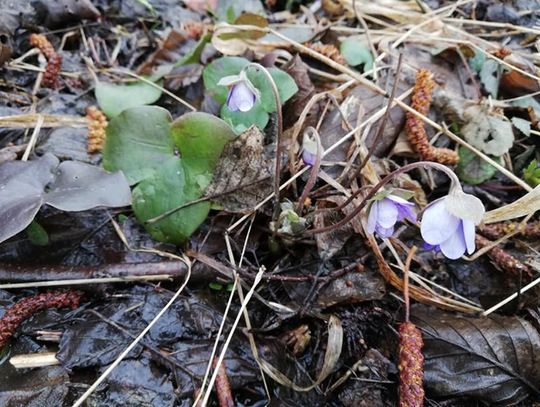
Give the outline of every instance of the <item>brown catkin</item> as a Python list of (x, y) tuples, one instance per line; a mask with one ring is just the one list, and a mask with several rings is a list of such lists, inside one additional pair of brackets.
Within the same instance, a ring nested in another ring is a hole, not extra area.
[[(507, 252), (502, 248), (498, 246), (495, 246), (487, 252), (487, 255), (496, 266), (503, 271), (516, 275), (523, 273), (530, 277), (532, 276), (532, 271), (529, 265), (523, 263), (518, 259)], [(491, 241), (477, 234), (476, 237), (476, 243), (480, 248), (485, 247), (491, 244)]]
[(38, 47), (48, 61), (45, 70), (42, 83), (44, 87), (55, 89), (59, 87), (59, 82), (58, 78), (61, 70), (62, 60), (62, 56), (55, 51), (53, 46), (45, 36), (41, 34), (31, 34), (29, 41), (32, 46)]
[(49, 61), (56, 53), (53, 46), (50, 42), (44, 35), (40, 34), (34, 34), (36, 33), (30, 35), (29, 42), (31, 45), (39, 49)]
[(50, 308), (60, 308), (69, 307), (73, 309), (77, 308), (80, 302), (83, 293), (78, 291), (58, 291), (40, 294), (25, 298), (8, 308), (0, 320), (0, 348), (6, 345), (9, 340), (14, 334), (21, 323), (39, 311)]
[(318, 42), (316, 43), (308, 44), (308, 47), (313, 50), (327, 57), (340, 64), (345, 65), (345, 60), (336, 46), (332, 44), (323, 44)]
[[(520, 224), (519, 222), (507, 221), (480, 226), (478, 230), (483, 235), (489, 239), (495, 240), (501, 238), (507, 234), (515, 231), (519, 229)], [(536, 220), (528, 223), (525, 226), (520, 232), (520, 235), (526, 238), (531, 239), (536, 239), (540, 238), (540, 220)]]
[(216, 395), (217, 395), (219, 407), (234, 407), (235, 405), (234, 399), (232, 393), (231, 386), (227, 374), (225, 366), (223, 362), (217, 367), (218, 358), (216, 356), (213, 361), (213, 365), (214, 369), (218, 369), (218, 373), (216, 377), (215, 384)]
[(87, 114), (86, 116), (89, 121), (88, 130), (88, 136), (87, 149), (88, 153), (95, 153), (100, 152), (103, 148), (105, 142), (106, 134), (106, 128), (108, 124), (106, 117), (96, 106), (92, 106), (87, 108)]
[[(424, 160), (437, 162), (442, 164), (453, 165), (459, 161), (458, 155), (452, 150), (444, 148), (436, 148), (429, 143), (424, 123), (421, 119), (412, 113), (406, 112), (406, 125), (405, 127), (409, 142), (416, 153)], [(432, 78), (432, 74), (428, 70), (420, 69), (417, 74), (412, 96), (411, 107), (423, 115), (427, 115), (429, 110), (432, 99), (432, 94), (435, 84)]]
[(422, 353), (423, 341), (421, 332), (412, 322), (403, 322), (399, 328), (399, 364), (398, 366), (400, 374), (399, 397), (399, 407), (419, 407), (423, 406), (424, 399), (423, 378), (423, 367), (424, 357)]

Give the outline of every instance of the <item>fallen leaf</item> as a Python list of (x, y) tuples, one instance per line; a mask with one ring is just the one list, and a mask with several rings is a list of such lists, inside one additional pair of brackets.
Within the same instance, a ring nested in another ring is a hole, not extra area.
[(483, 183), (493, 177), (496, 173), (497, 169), (482, 159), (481, 159), (466, 147), (460, 146), (459, 149), (459, 155), (460, 159), (456, 169), (456, 173), (463, 182), (472, 185)]
[(298, 87), (298, 91), (287, 103), (284, 110), (287, 120), (293, 123), (298, 119), (308, 102), (315, 93), (315, 87), (312, 82), (308, 73), (308, 67), (302, 60), (300, 56), (297, 53), (283, 68), (285, 72), (286, 72), (291, 76)]
[(470, 144), (487, 154), (499, 157), (507, 152), (513, 146), (514, 138), (511, 122), (505, 120), (501, 117), (490, 114), (486, 107), (475, 105), (465, 110), (464, 115), (467, 122), (461, 129), (461, 133)]
[(499, 84), (501, 72), (500, 66), (498, 62), (492, 59), (488, 59), (488, 60), (484, 62), (480, 71), (480, 78), (481, 82), (484, 86), (485, 90), (490, 93), (492, 97), (496, 99), (498, 94)]
[(432, 396), (444, 398), (455, 397), (468, 397), (488, 404), (511, 405), (517, 404), (532, 394), (540, 395), (540, 365), (537, 360), (540, 350), (540, 335), (528, 321), (517, 317), (492, 316), (488, 318), (479, 318), (467, 317), (430, 310), (428, 314), (424, 312), (413, 312), (413, 320), (422, 331), (424, 343), (424, 382), (427, 392)]
[(252, 210), (256, 205), (273, 191), (272, 187), (275, 147), (271, 145), (263, 146), (264, 135), (256, 126), (252, 126), (238, 137), (227, 144), (215, 169), (213, 180), (205, 192), (205, 196), (210, 197), (226, 211), (234, 213), (242, 213)]

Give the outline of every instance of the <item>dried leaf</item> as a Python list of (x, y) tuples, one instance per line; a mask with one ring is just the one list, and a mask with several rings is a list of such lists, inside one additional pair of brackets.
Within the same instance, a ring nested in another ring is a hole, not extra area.
[(486, 213), (481, 221), (486, 224), (493, 223), (522, 217), (540, 210), (540, 184), (538, 186), (519, 199), (509, 204)]
[(259, 361), (261, 367), (273, 380), (298, 392), (308, 392), (324, 381), (333, 370), (341, 354), (343, 342), (343, 327), (340, 319), (334, 315), (331, 315), (328, 324), (328, 337), (326, 351), (324, 358), (324, 362), (316, 381), (311, 385), (307, 387), (301, 387), (297, 385), (275, 367), (265, 360), (261, 359)]
[(428, 314), (420, 312), (414, 313), (413, 320), (422, 331), (424, 340), (425, 370), (424, 382), (429, 395), (440, 397), (469, 397), (490, 404), (513, 405), (528, 397), (531, 393), (540, 394), (540, 365), (536, 358), (540, 351), (540, 335), (529, 322), (517, 317), (505, 317), (493, 316), (489, 318), (475, 318), (453, 315), (431, 310)]
[(227, 144), (215, 169), (213, 180), (205, 192), (205, 196), (209, 197), (214, 196), (213, 201), (217, 202), (224, 210), (235, 213), (242, 213), (250, 210), (272, 192), (272, 183), (274, 146), (263, 146), (264, 134), (254, 125), (238, 137)]
[[(321, 259), (328, 260), (342, 249), (346, 242), (353, 234), (353, 229), (352, 224), (355, 223), (357, 228), (361, 227), (359, 220), (355, 217), (349, 225), (324, 233), (320, 233), (315, 236), (319, 255)], [(321, 211), (316, 213), (313, 222), (315, 228), (321, 228), (337, 222), (342, 215), (331, 208), (337, 206), (344, 202), (346, 198), (342, 196), (331, 196), (317, 202), (317, 210), (326, 209), (331, 211)], [(348, 204), (348, 207), (353, 206)]]
[(512, 146), (514, 141), (514, 137), (511, 123), (503, 119), (499, 116), (495, 116), (489, 113), (484, 107), (478, 106), (471, 106), (465, 112), (465, 117), (468, 122), (461, 130), (462, 135), (470, 144), (488, 154), (495, 156), (500, 156), (508, 152)]
[(498, 62), (492, 59), (488, 59), (482, 66), (480, 73), (480, 79), (486, 90), (486, 91), (490, 93), (493, 98), (497, 99), (500, 77), (500, 66)]

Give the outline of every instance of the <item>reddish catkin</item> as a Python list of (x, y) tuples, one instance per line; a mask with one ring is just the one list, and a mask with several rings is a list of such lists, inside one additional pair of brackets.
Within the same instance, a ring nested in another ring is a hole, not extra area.
[[(424, 160), (437, 162), (442, 164), (453, 165), (459, 161), (459, 157), (454, 151), (444, 148), (436, 148), (429, 143), (423, 120), (412, 113), (406, 112), (406, 125), (405, 127), (409, 142), (416, 153)], [(432, 74), (427, 70), (422, 69), (418, 71), (412, 96), (411, 107), (420, 113), (424, 115), (428, 114), (432, 98), (432, 94), (435, 84), (432, 78)]]
[[(506, 222), (502, 222), (485, 225), (479, 228), (480, 233), (489, 239), (494, 240), (498, 239), (504, 236), (509, 233), (516, 231), (520, 226), (519, 222), (508, 221)], [(525, 226), (520, 232), (520, 235), (526, 238), (531, 239), (536, 239), (540, 238), (540, 220), (536, 220), (528, 223)]]
[(44, 87), (48, 87), (54, 89), (58, 88), (59, 84), (58, 78), (61, 70), (62, 60), (62, 56), (55, 51), (52, 45), (46, 37), (40, 34), (31, 34), (29, 41), (32, 46), (38, 47), (48, 61), (45, 70), (42, 83)]
[(423, 406), (424, 395), (423, 382), (423, 367), (424, 357), (422, 353), (423, 342), (420, 330), (412, 323), (407, 321), (401, 324), (399, 328), (399, 369), (400, 375), (399, 398), (399, 407), (419, 407)]
[(108, 124), (106, 117), (97, 107), (93, 106), (87, 108), (86, 112), (88, 112), (86, 116), (89, 121), (88, 130), (88, 136), (87, 149), (88, 153), (95, 153), (100, 152), (103, 148), (105, 142), (106, 134), (106, 128)]
[(46, 66), (44, 74), (42, 83), (44, 87), (49, 87), (47, 88), (55, 89), (59, 87), (59, 75), (61, 70), (62, 60), (62, 56), (58, 54), (54, 54), (49, 60)]
[(219, 407), (234, 407), (235, 405), (234, 400), (232, 394), (231, 388), (224, 363), (217, 367), (218, 358), (216, 356), (213, 361), (213, 365), (214, 369), (218, 368), (218, 373), (216, 377), (215, 385), (216, 393), (218, 400)]
[[(498, 246), (495, 246), (487, 252), (488, 256), (497, 267), (503, 271), (516, 275), (524, 273), (530, 277), (532, 276), (531, 268), (507, 252), (502, 248)], [(491, 244), (491, 241), (477, 234), (476, 237), (476, 243), (480, 248), (485, 247)]]
[(6, 345), (9, 340), (14, 334), (21, 323), (36, 313), (49, 308), (60, 308), (69, 307), (73, 309), (77, 308), (83, 295), (80, 291), (59, 291), (40, 294), (25, 298), (8, 308), (0, 320), (0, 348)]

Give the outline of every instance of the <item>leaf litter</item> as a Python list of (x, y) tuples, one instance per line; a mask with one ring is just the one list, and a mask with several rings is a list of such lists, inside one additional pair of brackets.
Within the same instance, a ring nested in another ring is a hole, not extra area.
[[(416, 404), (533, 406), (540, 384), (534, 356), (540, 343), (537, 309), (538, 258), (538, 136), (537, 1), (509, 2), (324, 1), (320, 2), (230, 1), (173, 3), (164, 1), (46, 1), (0, 3), (0, 163), (0, 238), (0, 316), (19, 300), (51, 291), (40, 283), (85, 291), (84, 302), (75, 310), (32, 312), (0, 352), (1, 405), (169, 405), (281, 405), (390, 406), (406, 399)], [(420, 330), (424, 347), (397, 346), (397, 331), (408, 324), (400, 298), (416, 303), (411, 320)], [(23, 372), (9, 364), (14, 355), (36, 364), (40, 353), (56, 355), (56, 361)], [(434, 207), (439, 209), (433, 248), (422, 241)], [(425, 385), (413, 397), (399, 380), (421, 374)], [(444, 151), (452, 161), (418, 163), (427, 151)], [(108, 118), (96, 125), (85, 111), (92, 106)], [(50, 45), (31, 47), (30, 34), (43, 34)], [(425, 363), (402, 364), (421, 351)], [(454, 261), (445, 257), (450, 251), (468, 254)], [(304, 143), (306, 131), (314, 138), (311, 147)], [(217, 358), (225, 360), (214, 376)], [(368, 233), (375, 219), (377, 235)], [(228, 75), (236, 81), (219, 84)]]

